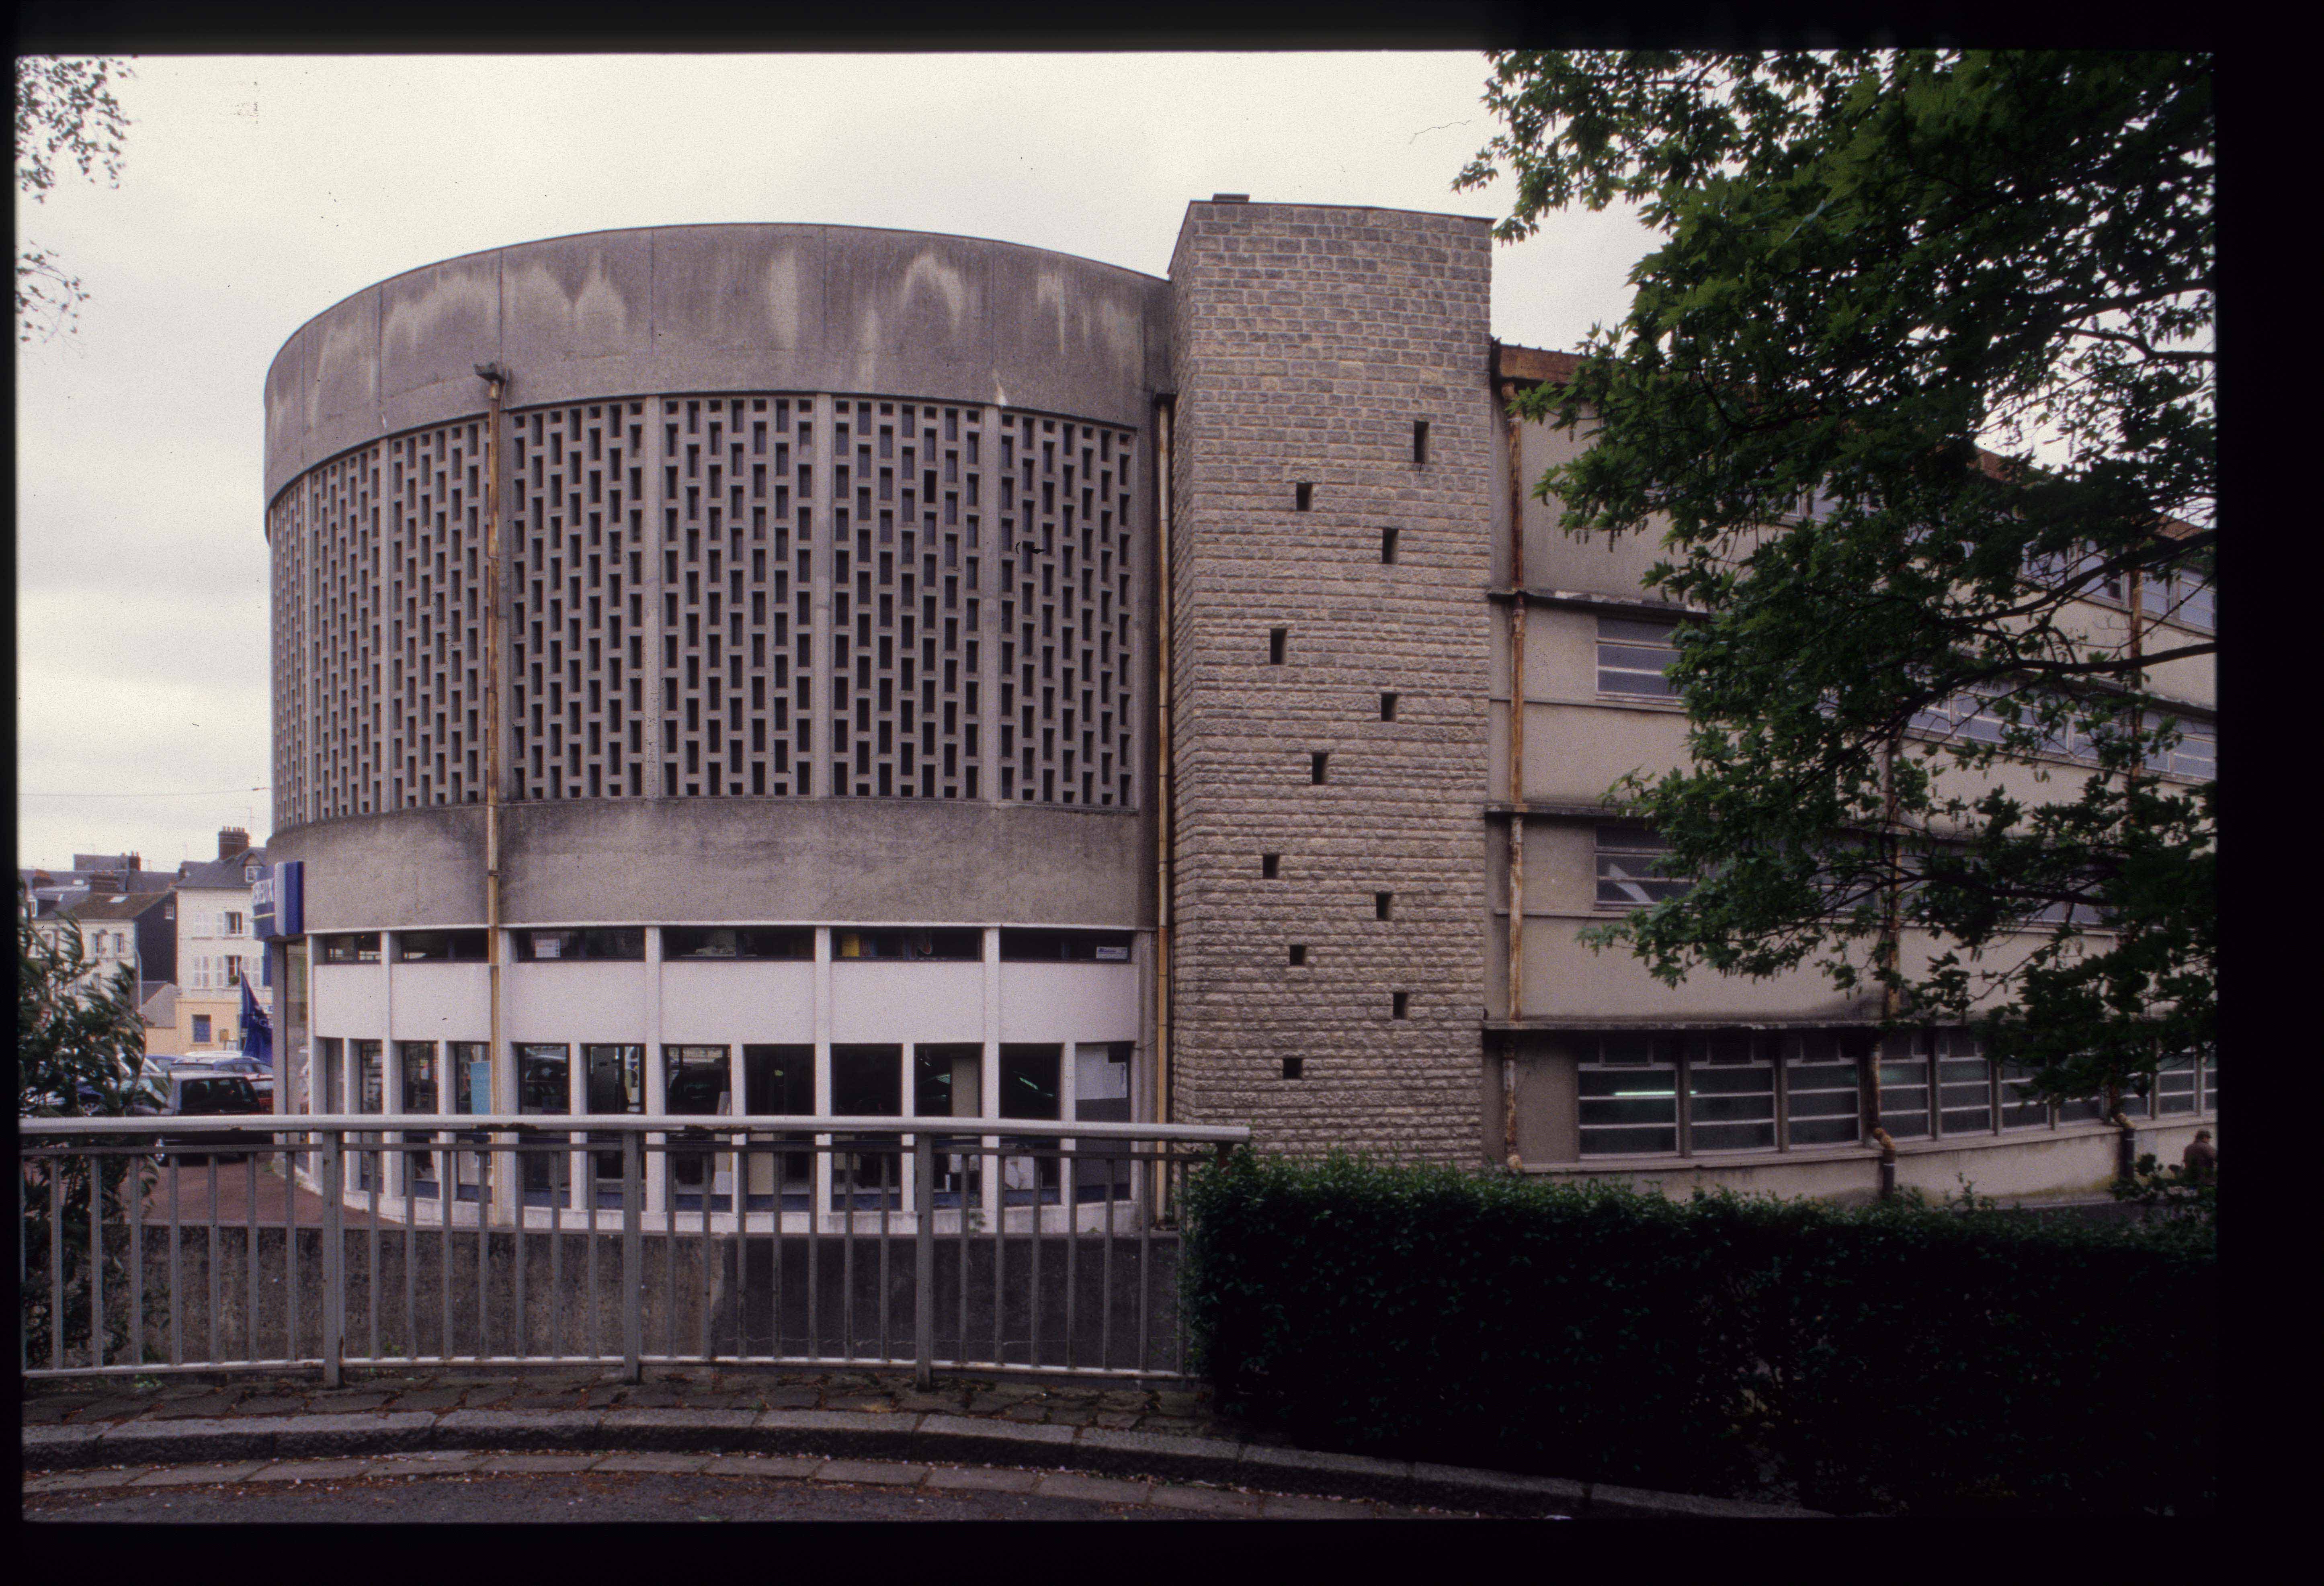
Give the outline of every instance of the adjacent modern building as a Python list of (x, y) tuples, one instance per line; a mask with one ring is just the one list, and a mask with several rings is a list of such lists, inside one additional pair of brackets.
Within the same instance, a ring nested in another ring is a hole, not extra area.
[[(1263, 1148), (1354, 1148), (1545, 1173), (1858, 1196), (1877, 1183), (1874, 1127), (1899, 1141), (1902, 1182), (2017, 1194), (2085, 1191), (2111, 1175), (2116, 1140), (2095, 1111), (2025, 1102), (1957, 1030), (1875, 1042), (1877, 1010), (1813, 977), (1666, 987), (1574, 936), (1658, 888), (1652, 834), (1610, 818), (1601, 796), (1622, 772), (1675, 761), (1683, 719), (1661, 675), (1677, 613), (1641, 590), (1650, 546), (1575, 545), (1527, 489), (1573, 439), (1504, 416), (1516, 385), (1561, 376), (1561, 356), (1492, 339), (1487, 220), (1367, 208), (1257, 204), (1227, 196), (1190, 206), (1167, 278), (991, 240), (816, 226), (716, 226), (589, 233), (447, 260), (368, 288), (309, 322), (275, 358), (265, 391), (273, 622), (274, 825), (267, 850), (288, 1108), (325, 1111), (970, 1116), (1248, 1122)], [(2217, 1070), (2189, 1066), (2147, 1102), (2157, 1145), (2216, 1110)], [(770, 1159), (746, 1204), (831, 1204)], [(2190, 724), (2211, 719), (2209, 663), (2173, 663)], [(2176, 771), (2209, 775), (2200, 733)], [(2172, 621), (2209, 620), (2196, 591)]]

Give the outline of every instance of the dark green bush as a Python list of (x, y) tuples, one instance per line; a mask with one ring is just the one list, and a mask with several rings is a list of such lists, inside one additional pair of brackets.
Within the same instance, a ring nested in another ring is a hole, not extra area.
[(1789, 1484), (1808, 1505), (1852, 1512), (2194, 1512), (2209, 1508), (2214, 1490), (2216, 1251), (2207, 1238), (1913, 1203), (1858, 1210), (1716, 1194), (1681, 1203), (1609, 1186), (1570, 1186), (1349, 1158), (1289, 1162), (1239, 1153), (1190, 1182), (1185, 1296), (1197, 1365), (1215, 1384), (1222, 1407), (1318, 1447), (1700, 1491), (1746, 1492)]

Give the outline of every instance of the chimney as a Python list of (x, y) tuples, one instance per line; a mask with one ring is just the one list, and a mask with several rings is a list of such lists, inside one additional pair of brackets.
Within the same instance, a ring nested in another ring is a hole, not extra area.
[(92, 873), (88, 879), (92, 893), (126, 893), (125, 875), (122, 871), (103, 871)]
[(221, 862), (234, 857), (248, 850), (251, 844), (248, 832), (243, 828), (227, 827), (219, 829), (217, 839), (217, 858)]

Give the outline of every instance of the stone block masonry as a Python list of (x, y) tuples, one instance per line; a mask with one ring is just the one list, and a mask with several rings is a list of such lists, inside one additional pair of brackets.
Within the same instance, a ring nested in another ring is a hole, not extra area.
[[(1484, 219), (1366, 208), (1214, 202), (1191, 205), (1174, 257), (1173, 691), (1176, 806), (1173, 1111), (1180, 1121), (1248, 1121), (1259, 1148), (1316, 1154), (1334, 1146), (1470, 1164), (1480, 1148), (1486, 865), (1481, 807), (1487, 797), (1491, 484), (1499, 428), (1489, 385), (1489, 226)], [(1382, 561), (1382, 530), (1398, 530), (1395, 563)], [(1399, 696), (1393, 720), (1382, 720), (1381, 693)]]

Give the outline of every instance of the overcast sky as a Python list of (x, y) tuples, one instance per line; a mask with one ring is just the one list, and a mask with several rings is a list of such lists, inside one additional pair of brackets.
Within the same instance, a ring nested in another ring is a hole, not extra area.
[[(1232, 190), (1262, 201), (1337, 202), (1502, 217), (1506, 188), (1455, 195), (1450, 181), (1494, 129), (1480, 101), (1488, 67), (1475, 53), (139, 59), (117, 94), (133, 120), (118, 189), (63, 174), (46, 204), (17, 203), (19, 236), (53, 249), (90, 293), (75, 334), (18, 346), (18, 846), (23, 863), (65, 864), (73, 852), (138, 851), (150, 869), (210, 855), (221, 825), (267, 836), (271, 768), (261, 423), (263, 376), (283, 340), (310, 316), (377, 280), (447, 256), (564, 233), (650, 225), (768, 220), (899, 227), (1008, 239), (1162, 275), (1187, 201)], [(1573, 214), (1494, 255), (1493, 329), (1503, 340), (1565, 348), (1628, 305), (1627, 272), (1655, 239), (1628, 216)]]

